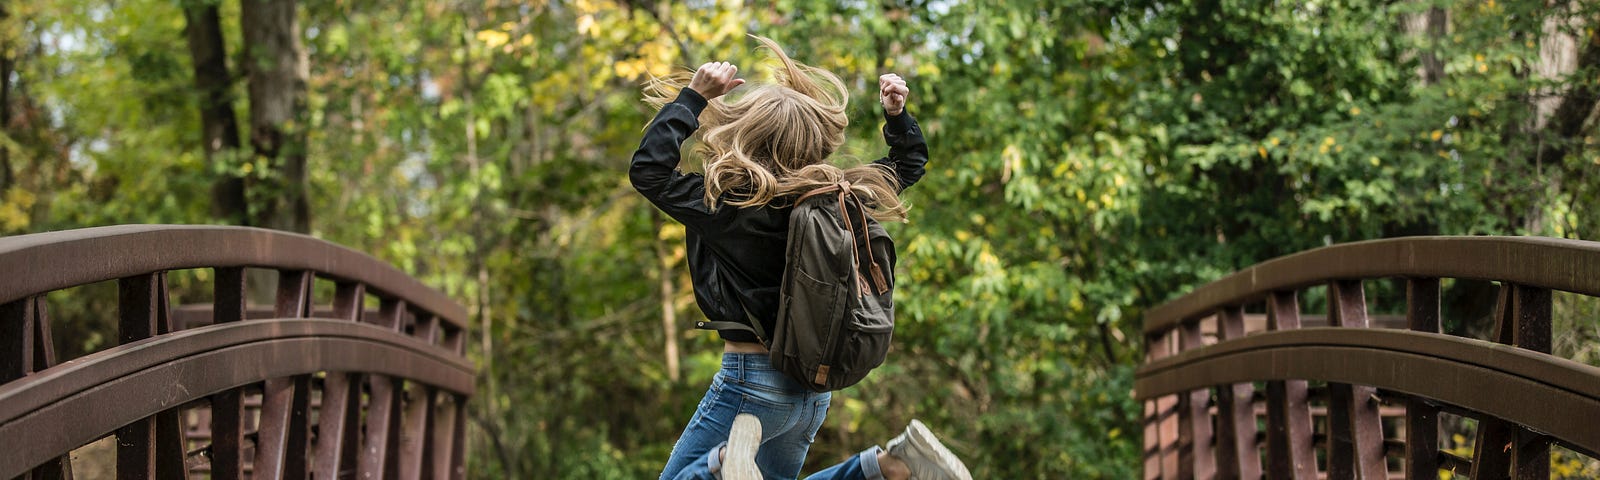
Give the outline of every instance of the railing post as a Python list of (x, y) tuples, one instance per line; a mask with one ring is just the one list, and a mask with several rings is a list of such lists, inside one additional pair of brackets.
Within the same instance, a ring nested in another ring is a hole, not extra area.
[[(1328, 456), (1328, 479), (1333, 480), (1386, 478), (1382, 428), (1375, 387), (1337, 383), (1329, 383), (1330, 397), (1328, 408), (1329, 451)], [(1347, 328), (1367, 328), (1368, 322), (1363, 287), (1360, 280), (1337, 280), (1330, 283), (1328, 287), (1330, 318), (1335, 326)]]
[[(1180, 422), (1178, 416), (1178, 394), (1161, 396), (1156, 401), (1160, 438), (1160, 462), (1163, 480), (1175, 480), (1179, 478), (1180, 468), (1180, 461), (1178, 447), (1180, 428)], [(1159, 345), (1160, 359), (1173, 355), (1175, 348), (1176, 332), (1168, 330), (1161, 335)]]
[[(446, 394), (438, 400), (440, 412), (436, 413), (439, 423), (435, 429), (436, 433), (433, 448), (433, 479), (438, 480), (464, 479), (464, 431), (466, 419), (465, 412), (466, 405), (464, 396)], [(461, 328), (448, 328), (443, 330), (442, 347), (458, 355), (465, 355), (465, 335)]]
[[(1187, 479), (1212, 479), (1216, 473), (1215, 457), (1213, 451), (1213, 437), (1212, 420), (1209, 410), (1211, 397), (1209, 389), (1197, 389), (1178, 395), (1179, 433), (1179, 477)], [(1204, 348), (1198, 320), (1181, 323), (1178, 331), (1180, 352)]]
[[(214, 480), (243, 480), (245, 467), (244, 448), (244, 387), (237, 387), (211, 395), (211, 475)], [(246, 309), (244, 269), (239, 267), (215, 268), (213, 323), (218, 325), (244, 321)]]
[[(397, 476), (399, 450), (401, 404), (403, 393), (401, 380), (381, 374), (367, 375), (370, 390), (369, 407), (366, 418), (365, 434), (358, 462), (358, 478), (364, 480), (381, 480)], [(379, 314), (371, 323), (398, 332), (403, 331), (404, 318), (407, 307), (405, 300), (384, 297), (381, 301)]]
[[(1311, 418), (1307, 401), (1307, 382), (1303, 380), (1274, 380), (1266, 382), (1267, 394), (1267, 436), (1268, 452), (1266, 477), (1273, 479), (1314, 480), (1318, 477), (1312, 443)], [(1273, 330), (1287, 330), (1300, 328), (1300, 318), (1296, 293), (1291, 290), (1272, 292), (1268, 297), (1269, 328)]]
[[(162, 283), (157, 279), (164, 274), (158, 273), (123, 278), (119, 280), (119, 344), (127, 344), (157, 335), (157, 310), (162, 303), (156, 296), (165, 296), (166, 291), (158, 291)], [(136, 421), (117, 430), (117, 451), (116, 472), (118, 480), (151, 480), (156, 478), (156, 419), (152, 417)]]
[[(258, 478), (289, 479), (307, 479), (308, 433), (308, 418), (310, 387), (310, 375), (297, 375), (291, 377), (270, 379), (264, 382), (261, 418), (253, 476)], [(313, 272), (284, 270), (279, 272), (279, 282), (275, 306), (275, 316), (281, 318), (303, 318), (309, 316), (312, 300), (311, 292), (313, 279)]]
[[(1483, 417), (1480, 421), (1474, 456), (1474, 478), (1503, 478), (1507, 475), (1518, 480), (1549, 478), (1549, 440), (1541, 435), (1503, 420)], [(1492, 340), (1541, 353), (1549, 354), (1551, 346), (1551, 290), (1507, 283), (1501, 283), (1496, 304), (1496, 325)]]
[[(14, 301), (0, 306), (0, 376), (2, 384), (51, 367), (56, 363), (46, 300), (42, 294)], [(29, 480), (55, 480), (72, 478), (72, 472), (70, 455), (64, 455), (32, 470), (29, 476), (23, 476)]]
[[(339, 479), (355, 473), (359, 442), (360, 398), (360, 375), (346, 372), (330, 372), (325, 373), (321, 408), (318, 415), (319, 426), (315, 444), (314, 470), (317, 479)], [(334, 316), (340, 320), (359, 322), (364, 311), (365, 287), (362, 283), (346, 282), (337, 284), (334, 302)]]
[[(1406, 418), (1406, 478), (1419, 479), (1438, 477), (1439, 465), (1438, 459), (1439, 407), (1418, 396), (1412, 396), (1407, 399)], [(1436, 278), (1409, 278), (1407, 282), (1407, 322), (1409, 330), (1440, 334), (1440, 281)]]
[[(1257, 422), (1253, 403), (1254, 387), (1250, 382), (1217, 386), (1217, 477), (1227, 479), (1261, 479), (1261, 462), (1257, 442)], [(1223, 307), (1218, 312), (1217, 332), (1221, 342), (1244, 337), (1244, 314), (1242, 306)]]
[[(1551, 290), (1518, 285), (1513, 290), (1513, 314), (1515, 325), (1512, 341), (1513, 346), (1549, 355), (1552, 345), (1552, 327), (1551, 323), (1552, 301)], [(1550, 442), (1548, 438), (1519, 426), (1516, 430), (1516, 445), (1512, 452), (1512, 475), (1515, 480), (1550, 479)]]
[[(1144, 401), (1145, 421), (1145, 462), (1144, 470), (1146, 480), (1173, 478), (1178, 477), (1176, 444), (1177, 440), (1176, 396), (1168, 395)], [(1146, 363), (1153, 362), (1170, 356), (1172, 352), (1169, 331), (1146, 336)]]

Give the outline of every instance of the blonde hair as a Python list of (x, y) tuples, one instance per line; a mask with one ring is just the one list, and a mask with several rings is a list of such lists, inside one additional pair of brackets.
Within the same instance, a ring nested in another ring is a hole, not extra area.
[[(714, 211), (722, 202), (735, 207), (780, 206), (812, 190), (848, 181), (855, 194), (869, 207), (872, 217), (885, 221), (905, 219), (907, 208), (898, 197), (898, 179), (889, 167), (870, 163), (843, 170), (829, 162), (829, 157), (843, 144), (848, 120), (846, 113), (848, 92), (843, 82), (829, 71), (792, 61), (777, 43), (767, 38), (753, 35), (782, 65), (774, 70), (774, 83), (756, 85), (734, 100), (725, 95), (711, 100), (700, 116), (699, 141), (694, 152), (702, 158), (705, 178), (705, 201)], [(654, 77), (645, 87), (645, 101), (658, 109), (671, 102), (692, 77), (693, 71), (680, 71), (665, 77)]]

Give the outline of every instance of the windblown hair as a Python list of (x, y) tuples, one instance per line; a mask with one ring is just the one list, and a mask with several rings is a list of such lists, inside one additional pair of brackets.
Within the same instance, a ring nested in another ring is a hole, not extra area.
[[(812, 190), (848, 181), (855, 194), (869, 207), (871, 216), (882, 221), (904, 221), (907, 208), (898, 197), (899, 185), (895, 173), (886, 166), (871, 163), (843, 170), (829, 162), (829, 157), (843, 144), (848, 120), (846, 113), (848, 92), (842, 80), (826, 70), (795, 62), (771, 39), (753, 35), (782, 65), (774, 70), (774, 83), (753, 85), (746, 92), (731, 100), (728, 95), (712, 99), (700, 116), (699, 143), (694, 152), (702, 158), (706, 184), (705, 201), (714, 210), (722, 203), (739, 208), (783, 205)], [(658, 109), (671, 102), (692, 77), (692, 71), (680, 71), (665, 77), (654, 78), (645, 86), (645, 101)]]

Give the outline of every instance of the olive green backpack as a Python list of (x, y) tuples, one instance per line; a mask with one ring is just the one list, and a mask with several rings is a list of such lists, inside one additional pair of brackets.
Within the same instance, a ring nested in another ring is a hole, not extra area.
[(699, 328), (751, 330), (767, 344), (773, 366), (813, 391), (828, 392), (856, 384), (886, 359), (894, 325), (893, 289), (895, 254), (892, 240), (877, 221), (867, 216), (864, 206), (845, 182), (808, 192), (797, 200), (790, 217), (786, 251), (786, 265), (780, 290), (779, 309), (774, 332), (763, 332), (760, 321), (750, 317), (751, 326), (733, 322), (699, 322)]

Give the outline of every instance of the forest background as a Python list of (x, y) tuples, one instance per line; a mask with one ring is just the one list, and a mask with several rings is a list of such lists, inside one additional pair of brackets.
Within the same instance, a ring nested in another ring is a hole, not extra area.
[[(789, 0), (759, 1), (553, 0), (458, 2), (427, 0), (0, 0), (0, 235), (124, 223), (226, 223), (304, 231), (390, 261), (460, 300), (472, 313), (471, 355), (481, 370), (469, 431), (473, 478), (649, 478), (655, 476), (718, 363), (715, 337), (689, 328), (698, 317), (683, 259), (682, 228), (647, 205), (626, 183), (625, 167), (652, 112), (640, 99), (642, 82), (678, 67), (726, 59), (752, 79), (769, 75), (747, 33), (773, 37), (797, 58), (841, 74), (855, 93), (846, 162), (883, 155), (875, 77), (896, 71), (910, 81), (909, 109), (923, 124), (933, 152), (927, 179), (907, 193), (912, 221), (890, 227), (900, 251), (899, 325), (890, 362), (861, 385), (838, 393), (807, 464), (815, 468), (887, 439), (913, 417), (933, 425), (981, 478), (1134, 478), (1139, 467), (1138, 405), (1130, 397), (1142, 311), (1242, 266), (1330, 243), (1419, 234), (1528, 234), (1584, 239), (1600, 236), (1600, 157), (1595, 116), (1600, 90), (1600, 4), (1579, 1), (1319, 0), (1265, 2), (1221, 0)], [(76, 293), (109, 301), (52, 301), (67, 357), (107, 347), (114, 289)], [(1593, 364), (1600, 360), (1593, 304), (1557, 297), (1558, 319), (1556, 353)], [(1484, 293), (1464, 285), (1447, 291), (1448, 330), (1469, 335), (1484, 333), (1473, 301)], [(178, 303), (209, 301), (199, 280), (174, 279)], [(1396, 307), (1395, 293), (1378, 286), (1376, 308)]]

